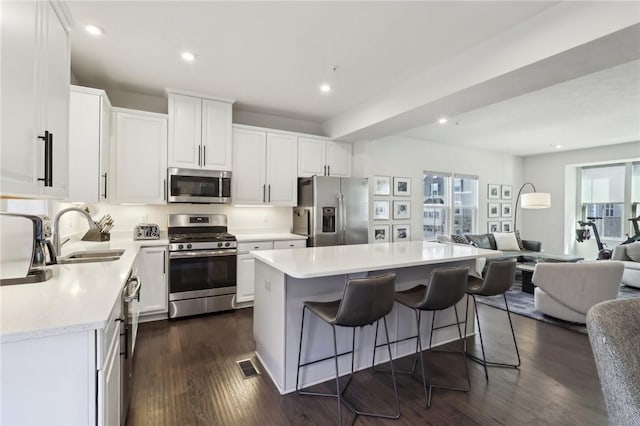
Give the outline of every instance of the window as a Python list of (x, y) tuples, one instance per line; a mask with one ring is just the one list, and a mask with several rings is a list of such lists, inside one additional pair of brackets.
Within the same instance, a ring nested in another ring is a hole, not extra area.
[(640, 215), (640, 163), (626, 163), (582, 168), (580, 183), (581, 187), (580, 196), (580, 203), (582, 210), (582, 216), (580, 220), (591, 218), (595, 223), (602, 239), (619, 240), (625, 239), (625, 234), (632, 232), (628, 219)]
[(457, 175), (426, 171), (423, 176), (424, 191), (423, 208), (423, 239), (428, 240), (434, 239), (439, 235), (455, 233), (472, 233), (476, 231), (477, 223), (477, 195), (478, 181), (477, 177)]

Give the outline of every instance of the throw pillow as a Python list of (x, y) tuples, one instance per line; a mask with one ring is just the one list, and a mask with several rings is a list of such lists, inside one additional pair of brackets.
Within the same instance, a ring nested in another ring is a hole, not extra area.
[(493, 247), (489, 238), (488, 234), (470, 234), (465, 236), (478, 248), (493, 249)]
[(506, 251), (520, 251), (518, 244), (515, 234), (512, 232), (507, 233), (493, 233), (496, 242), (497, 250)]
[(451, 238), (453, 241), (453, 242), (461, 244), (468, 244), (470, 243), (468, 239), (464, 235), (458, 234), (453, 234), (452, 233)]
[(515, 230), (514, 233), (520, 250), (523, 250), (524, 248), (523, 241), (522, 243), (522, 238), (521, 238), (519, 230)]
[(636, 262), (640, 262), (640, 242), (633, 242), (635, 243), (628, 244), (626, 248), (626, 253), (629, 258), (633, 261)]

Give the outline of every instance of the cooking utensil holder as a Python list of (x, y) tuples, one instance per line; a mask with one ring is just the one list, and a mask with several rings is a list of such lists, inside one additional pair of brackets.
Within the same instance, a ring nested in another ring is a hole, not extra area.
[(102, 242), (106, 241), (110, 241), (110, 233), (106, 232), (102, 232), (98, 229), (90, 229), (90, 230), (86, 232), (84, 236), (80, 239), (84, 241)]

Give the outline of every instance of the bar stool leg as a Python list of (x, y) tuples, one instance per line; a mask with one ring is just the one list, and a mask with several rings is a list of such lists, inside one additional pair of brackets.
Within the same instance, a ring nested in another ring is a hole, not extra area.
[(431, 390), (432, 392), (431, 384), (427, 385), (426, 375), (423, 356), (423, 349), (421, 341), (420, 324), (421, 315), (419, 309), (418, 312), (417, 335), (417, 342), (419, 350), (415, 355), (420, 358), (421, 367), (422, 371), (422, 379), (425, 396), (426, 404), (428, 409), (430, 407), (431, 399)]
[(336, 395), (338, 403), (338, 413), (339, 425), (342, 426), (342, 413), (341, 409), (342, 405), (339, 378), (338, 357), (337, 344), (336, 331), (336, 327), (332, 324), (333, 335), (334, 349), (334, 357), (336, 380)]
[(509, 307), (507, 301), (506, 295), (507, 294), (503, 293), (503, 297), (504, 299), (507, 312), (510, 326), (513, 339), (516, 352), (517, 356), (518, 362), (514, 367), (517, 368), (521, 365), (521, 361), (515, 334), (512, 322)]
[[(467, 390), (470, 390), (470, 377), (467, 364), (466, 356), (466, 352), (464, 348), (464, 341), (462, 344), (462, 351), (463, 362), (467, 379)], [(454, 304), (454, 311), (456, 319), (456, 323), (458, 324), (458, 329), (460, 338), (462, 341), (461, 327), (460, 329), (459, 321), (459, 317), (457, 309), (457, 308)], [(466, 319), (465, 322), (466, 324)]]
[[(400, 416), (399, 398), (398, 395), (395, 373), (391, 351), (391, 346), (390, 348), (391, 343), (389, 338), (387, 322), (386, 321), (386, 317), (384, 317), (383, 320), (385, 331), (388, 352), (393, 384), (396, 407), (396, 415), (391, 418), (399, 418)], [(374, 350), (375, 352), (375, 345)]]
[(302, 319), (300, 337), (299, 345), (298, 360), (297, 366), (296, 385), (296, 391), (299, 395), (300, 394), (299, 389), (299, 377), (300, 367), (301, 353), (302, 345), (303, 333), (305, 318), (305, 313), (307, 308), (305, 305), (303, 308)]
[[(472, 295), (474, 309), (478, 325), (478, 330), (481, 344), (482, 356), (482, 364), (484, 368), (486, 380), (488, 381), (488, 373), (486, 357), (484, 348), (483, 339), (482, 335), (480, 322), (479, 315), (477, 308), (477, 304), (475, 296)], [(474, 359), (473, 355), (471, 359)]]

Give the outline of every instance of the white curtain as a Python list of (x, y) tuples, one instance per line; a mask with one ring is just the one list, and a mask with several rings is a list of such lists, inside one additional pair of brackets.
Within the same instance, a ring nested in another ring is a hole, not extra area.
[(582, 169), (582, 203), (624, 203), (625, 165), (613, 166), (588, 168)]

